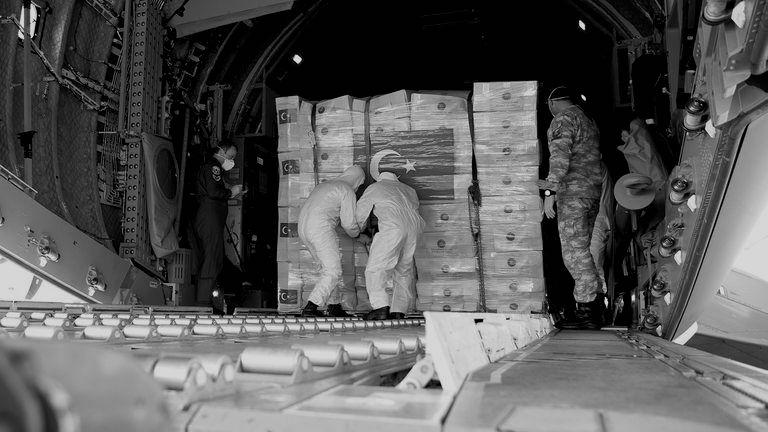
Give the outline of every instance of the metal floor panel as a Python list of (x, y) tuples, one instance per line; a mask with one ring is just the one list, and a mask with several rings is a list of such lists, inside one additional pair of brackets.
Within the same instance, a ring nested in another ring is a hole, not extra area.
[[(577, 430), (606, 432), (659, 430), (736, 431), (758, 430), (755, 421), (736, 408), (732, 401), (726, 400), (699, 383), (700, 376), (695, 372), (686, 376), (687, 368), (678, 364), (674, 351), (664, 355), (641, 342), (631, 343), (618, 332), (558, 332), (531, 346), (471, 375), (460, 391), (445, 424), (444, 431), (511, 431), (520, 432)], [(765, 371), (753, 370), (753, 374), (764, 377)], [(673, 347), (655, 346), (658, 350), (669, 350)], [(688, 349), (689, 354), (699, 352)]]

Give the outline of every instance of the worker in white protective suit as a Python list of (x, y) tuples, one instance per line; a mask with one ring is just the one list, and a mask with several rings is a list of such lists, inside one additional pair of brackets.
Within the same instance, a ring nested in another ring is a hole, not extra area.
[(322, 312), (317, 309), (328, 304), (327, 311), (330, 316), (341, 317), (349, 316), (342, 308), (340, 295), (336, 288), (342, 276), (341, 255), (336, 227), (340, 224), (347, 234), (354, 238), (359, 236), (360, 228), (355, 218), (357, 188), (364, 183), (365, 175), (363, 169), (357, 166), (352, 166), (335, 179), (320, 184), (315, 187), (302, 207), (299, 215), (298, 232), (300, 239), (309, 250), (319, 268), (320, 276), (316, 283), (302, 312), (302, 316), (323, 316)]
[[(414, 189), (400, 182), (392, 172), (382, 172), (376, 183), (368, 186), (357, 204), (356, 219), (361, 229), (365, 228), (371, 212), (378, 218), (378, 233), (373, 237), (365, 273), (366, 287), (373, 310), (365, 316), (365, 320), (394, 319), (403, 318), (415, 302), (415, 293), (413, 287), (414, 269), (413, 258), (417, 243), (425, 224), (418, 212), (419, 203), (417, 195)], [(385, 288), (391, 278), (393, 286), (391, 303)]]

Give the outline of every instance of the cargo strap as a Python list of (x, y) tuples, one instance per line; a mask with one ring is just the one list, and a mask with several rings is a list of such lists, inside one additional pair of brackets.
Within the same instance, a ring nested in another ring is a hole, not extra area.
[(370, 127), (370, 111), (369, 113), (371, 97), (367, 97), (365, 102), (364, 117), (364, 139), (366, 150), (366, 166), (363, 168), (365, 173), (369, 173), (370, 169), (371, 150)]
[(479, 301), (478, 308), (480, 312), (487, 312), (486, 299), (486, 294), (484, 278), (485, 272), (484, 265), (482, 239), (482, 232), (480, 224), (480, 216), (479, 211), (481, 204), (481, 199), (480, 192), (477, 180), (473, 180), (472, 185), (468, 188), (467, 195), (468, 211), (473, 240), (477, 251), (476, 256), (478, 276)]
[(318, 159), (317, 155), (318, 153), (317, 142), (316, 137), (314, 132), (316, 127), (316, 111), (313, 106), (310, 117), (311, 121), (311, 125), (310, 129), (307, 133), (309, 141), (312, 147), (313, 155), (313, 168), (315, 185), (317, 186), (319, 183), (319, 176)]

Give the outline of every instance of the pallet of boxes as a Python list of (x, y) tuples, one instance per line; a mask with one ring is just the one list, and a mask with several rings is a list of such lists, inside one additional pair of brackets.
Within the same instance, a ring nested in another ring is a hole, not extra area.
[[(277, 253), (278, 277), (278, 311), (288, 313), (298, 312), (306, 302), (319, 276), (319, 268), (306, 246), (301, 242), (298, 232), (298, 222), (301, 206), (318, 183), (337, 177), (346, 168), (353, 164), (354, 150), (353, 134), (363, 127), (362, 105), (348, 96), (319, 103), (315, 105), (296, 96), (277, 98), (279, 180), (278, 209), (279, 216)], [(355, 290), (354, 241), (339, 228), (339, 245), (342, 256), (342, 277), (336, 288), (341, 297), (342, 306), (351, 312), (359, 307)]]
[(473, 111), (475, 146), (474, 151), (477, 168), (477, 176), (482, 197), (479, 220), (482, 246), (482, 273), (487, 311), (502, 312), (536, 312), (542, 310), (545, 295), (543, 273), (541, 223), (541, 201), (536, 181), (539, 177), (539, 143), (537, 139), (537, 82), (497, 82), (493, 83), (475, 83), (473, 95)]

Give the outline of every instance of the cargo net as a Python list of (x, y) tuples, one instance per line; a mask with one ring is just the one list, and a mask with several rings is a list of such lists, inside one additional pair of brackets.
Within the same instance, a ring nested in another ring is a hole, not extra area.
[[(303, 203), (317, 184), (333, 179), (353, 164), (363, 167), (367, 176), (366, 185), (375, 182), (381, 172), (388, 171), (398, 175), (400, 181), (414, 188), (420, 200), (420, 212), (426, 224), (415, 254), (417, 274), (415, 310), (460, 311), (490, 310), (524, 312), (540, 310), (544, 296), (541, 253), (540, 202), (537, 189), (539, 150), (536, 135), (537, 83), (476, 83), (473, 100), (475, 112), (469, 108), (468, 92), (412, 92), (403, 90), (366, 99), (344, 96), (314, 104), (296, 96), (277, 98), (279, 163), (278, 304), (282, 312), (296, 312), (305, 304), (319, 275), (317, 265), (298, 237), (298, 216)], [(337, 287), (344, 309), (360, 312), (370, 310), (364, 272), (368, 257), (367, 249), (339, 230), (343, 275)], [(474, 156), (477, 160), (480, 189), (484, 196), (480, 210), (468, 204), (468, 189), (473, 183), (472, 164)], [(472, 119), (474, 123), (475, 144), (473, 149)], [(506, 267), (496, 264), (505, 258)], [(391, 281), (386, 288), (391, 296)]]
[[(98, 126), (97, 156), (98, 178), (98, 184), (101, 204), (123, 209), (126, 186), (127, 164), (127, 150), (118, 133), (118, 113), (113, 110), (106, 110), (104, 115), (99, 117)], [(116, 32), (112, 42), (111, 51), (108, 61), (109, 67), (106, 74), (107, 87), (119, 95), (120, 89), (120, 75), (119, 70), (123, 57), (123, 45)]]

